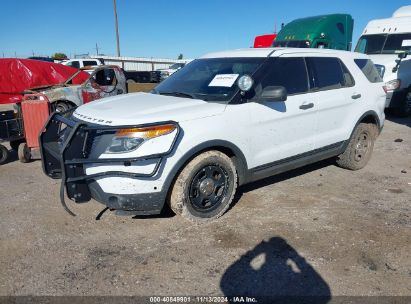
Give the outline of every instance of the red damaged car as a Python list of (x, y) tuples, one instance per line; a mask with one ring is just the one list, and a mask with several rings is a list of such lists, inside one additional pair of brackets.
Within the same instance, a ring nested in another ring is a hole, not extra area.
[(0, 104), (19, 103), (23, 98), (24, 94), (41, 93), (47, 96), (49, 100), (57, 111), (64, 111), (94, 100), (110, 96), (127, 93), (126, 79), (122, 70), (117, 66), (100, 66), (94, 69), (91, 74), (71, 67), (53, 63), (27, 59), (0, 59)]

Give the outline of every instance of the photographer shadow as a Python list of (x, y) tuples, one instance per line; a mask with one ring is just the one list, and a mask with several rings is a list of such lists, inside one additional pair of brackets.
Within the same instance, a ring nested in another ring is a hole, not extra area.
[(256, 299), (260, 303), (327, 303), (331, 298), (331, 292), (329, 286), (307, 261), (292, 247), (282, 237), (273, 237), (268, 242), (263, 241), (254, 248), (246, 253), (226, 270), (222, 277), (220, 284), (221, 289), (225, 295), (233, 302), (239, 299), (234, 297), (251, 297)]

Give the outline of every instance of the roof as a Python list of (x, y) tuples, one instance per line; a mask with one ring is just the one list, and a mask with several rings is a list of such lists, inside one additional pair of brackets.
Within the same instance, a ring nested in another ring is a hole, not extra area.
[(411, 16), (411, 5), (407, 5), (409, 6), (405, 6), (401, 7), (398, 9), (393, 13), (393, 17), (407, 17)]
[(381, 34), (409, 33), (411, 32), (411, 6), (403, 6), (394, 12), (393, 17), (389, 18), (371, 20), (367, 25), (364, 30), (362, 34), (364, 35)]
[[(316, 38), (319, 38), (321, 33), (326, 33), (334, 32), (337, 28), (337, 23), (345, 24), (347, 22), (353, 23), (351, 15), (347, 14), (330, 14), (328, 15), (313, 16), (304, 18), (296, 19), (285, 25), (283, 29), (281, 29), (277, 36), (276, 40), (280, 41), (285, 40), (308, 40)], [(350, 29), (346, 29), (348, 35), (349, 30)]]
[(200, 58), (222, 58), (257, 57), (266, 57), (270, 55), (270, 57), (277, 57), (286, 54), (311, 54), (315, 56), (326, 55), (334, 55), (338, 57), (355, 57), (357, 58), (368, 57), (363, 55), (363, 54), (345, 51), (329, 49), (303, 48), (247, 48), (243, 49), (239, 49), (217, 52), (206, 54)]

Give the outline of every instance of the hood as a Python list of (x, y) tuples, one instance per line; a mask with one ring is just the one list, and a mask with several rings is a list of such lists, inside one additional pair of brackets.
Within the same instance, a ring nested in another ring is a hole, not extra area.
[(225, 104), (206, 102), (202, 100), (145, 93), (131, 93), (107, 98), (86, 104), (77, 108), (73, 115), (78, 119), (103, 125), (111, 125), (115, 126), (122, 125), (133, 125), (173, 120), (179, 122), (217, 115), (223, 112), (226, 106)]

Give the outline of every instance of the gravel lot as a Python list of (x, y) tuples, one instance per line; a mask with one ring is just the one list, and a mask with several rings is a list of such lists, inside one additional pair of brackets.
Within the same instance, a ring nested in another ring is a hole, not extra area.
[(94, 220), (104, 206), (94, 201), (81, 205), (69, 201), (70, 206), (78, 216), (72, 217), (63, 210), (58, 200), (59, 182), (43, 176), (40, 160), (24, 165), (14, 159), (0, 167), (0, 203), (2, 207), (0, 215), (0, 295), (203, 295), (239, 295), (320, 294), (327, 298), (342, 295), (394, 295), (411, 296), (411, 118), (388, 120), (376, 144), (372, 159), (365, 169), (354, 172), (341, 169), (327, 161), (264, 180), (241, 188), (235, 204), (222, 218), (209, 224), (197, 226), (167, 212), (163, 216), (142, 218), (120, 217), (106, 211), (99, 221)]

